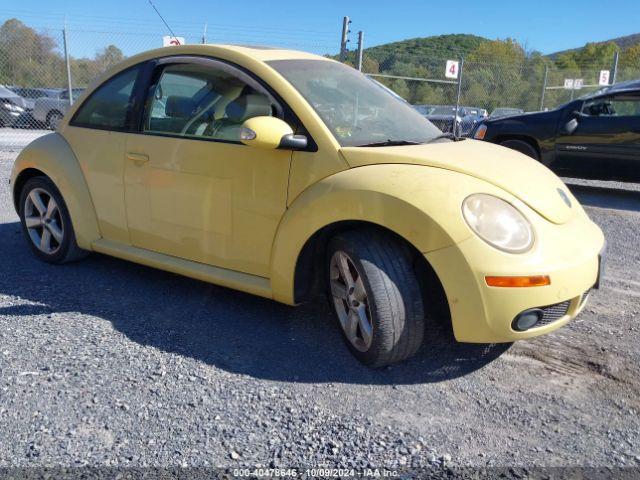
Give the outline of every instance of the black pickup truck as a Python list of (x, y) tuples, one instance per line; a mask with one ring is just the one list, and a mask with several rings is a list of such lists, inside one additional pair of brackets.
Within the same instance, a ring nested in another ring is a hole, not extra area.
[(473, 138), (492, 142), (517, 150), (538, 160), (560, 175), (573, 177), (636, 181), (640, 181), (640, 80), (616, 84), (580, 98), (551, 111), (531, 113), (486, 120), (476, 126), (472, 134)]

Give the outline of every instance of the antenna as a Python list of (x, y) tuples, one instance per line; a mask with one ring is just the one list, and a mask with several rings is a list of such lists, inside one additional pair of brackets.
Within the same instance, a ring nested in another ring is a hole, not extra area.
[(148, 0), (148, 2), (155, 11), (162, 21), (171, 34), (174, 39), (176, 36), (169, 25), (168, 24), (162, 16), (151, 0)]

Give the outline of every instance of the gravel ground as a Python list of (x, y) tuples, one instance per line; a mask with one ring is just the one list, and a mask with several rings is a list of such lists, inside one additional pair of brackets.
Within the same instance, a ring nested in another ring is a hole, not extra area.
[(360, 366), (349, 354), (325, 303), (292, 308), (256, 297), (95, 254), (81, 263), (55, 267), (38, 262), (29, 252), (11, 204), (7, 181), (14, 154), (0, 154), (0, 447), (0, 467), (51, 466), (183, 467), (294, 466), (458, 467), (515, 466), (528, 467), (580, 466), (619, 467), (640, 465), (640, 269), (640, 188), (636, 185), (569, 181), (591, 216), (606, 232), (609, 246), (604, 289), (592, 293), (589, 306), (578, 319), (551, 335), (511, 345), (491, 346), (452, 345), (445, 350), (425, 349), (409, 362), (376, 372)]
[(0, 128), (0, 158), (4, 158), (8, 153), (15, 155), (25, 146), (35, 139), (43, 135), (50, 133), (50, 130), (11, 128), (6, 127), (4, 128)]

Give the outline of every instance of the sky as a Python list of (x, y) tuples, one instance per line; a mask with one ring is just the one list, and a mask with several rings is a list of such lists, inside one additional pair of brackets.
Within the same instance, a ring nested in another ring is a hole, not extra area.
[[(208, 42), (268, 44), (311, 51), (315, 53), (335, 53), (339, 48), (342, 17), (347, 15), (352, 19), (350, 47), (355, 48), (358, 30), (364, 31), (365, 47), (404, 39), (452, 33), (469, 33), (493, 39), (515, 38), (528, 49), (548, 53), (581, 46), (590, 41), (598, 41), (640, 32), (640, 0), (583, 0), (579, 2), (551, 0), (473, 0), (439, 1), (396, 0), (392, 1), (326, 0), (309, 2), (288, 0), (263, 1), (259, 0), (220, 1), (214, 0), (152, 0), (177, 36), (186, 36), (188, 42), (200, 41), (206, 23)], [(0, 5), (0, 21), (15, 17), (39, 30), (45, 29), (57, 37), (66, 19), (72, 56), (92, 56), (98, 48), (114, 43), (128, 55), (161, 45), (161, 36), (168, 31), (147, 0), (73, 1), (69, 0), (1, 0)]]

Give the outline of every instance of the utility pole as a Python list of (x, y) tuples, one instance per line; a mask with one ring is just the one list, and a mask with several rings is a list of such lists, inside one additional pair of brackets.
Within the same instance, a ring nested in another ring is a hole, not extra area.
[(359, 31), (358, 34), (358, 48), (357, 55), (358, 53), (357, 62), (357, 69), (362, 72), (363, 56), (363, 41), (364, 35), (363, 31)]
[(206, 41), (207, 27), (207, 23), (205, 23), (204, 26), (202, 38), (202, 44), (206, 44), (207, 43)]
[(614, 58), (612, 76), (611, 84), (615, 84), (617, 79), (618, 64), (619, 58), (619, 52), (616, 48), (616, 50), (614, 53)]
[(351, 22), (348, 16), (343, 17), (342, 36), (341, 35), (340, 57), (340, 61), (343, 62), (345, 61), (347, 52), (347, 44), (349, 41), (348, 37), (350, 32), (349, 27)]

